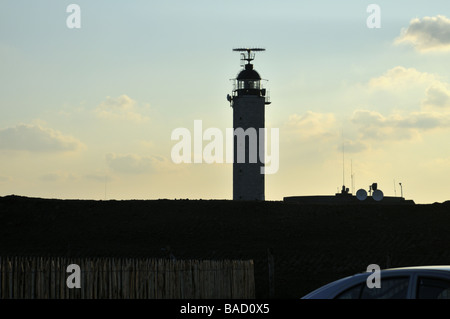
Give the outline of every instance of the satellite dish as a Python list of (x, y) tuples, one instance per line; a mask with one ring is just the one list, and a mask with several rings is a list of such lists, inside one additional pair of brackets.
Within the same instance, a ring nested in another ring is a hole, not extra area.
[(360, 189), (356, 192), (356, 196), (358, 200), (363, 201), (367, 198), (367, 193), (364, 189)]
[(383, 195), (384, 196), (382, 191), (378, 189), (373, 192), (372, 197), (375, 201), (380, 201), (383, 199)]

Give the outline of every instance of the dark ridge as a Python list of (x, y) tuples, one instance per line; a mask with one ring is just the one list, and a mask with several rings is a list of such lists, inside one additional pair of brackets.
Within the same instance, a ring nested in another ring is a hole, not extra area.
[(439, 264), (450, 264), (450, 200), (443, 203), (407, 205), (354, 205), (299, 204), (279, 201), (247, 202), (220, 200), (69, 200), (30, 198), (12, 195), (0, 198), (0, 256), (137, 257), (166, 258), (171, 254), (180, 259), (253, 259), (255, 263), (255, 274), (257, 298), (267, 298), (269, 290), (268, 282), (267, 251), (271, 249), (275, 262), (275, 298), (298, 298), (326, 283), (365, 270), (369, 264), (379, 264), (382, 268), (404, 266)]

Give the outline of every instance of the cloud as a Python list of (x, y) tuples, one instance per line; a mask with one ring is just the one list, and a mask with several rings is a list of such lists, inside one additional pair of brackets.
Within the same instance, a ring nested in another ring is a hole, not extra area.
[(101, 102), (99, 106), (94, 110), (98, 117), (106, 119), (122, 120), (126, 120), (136, 122), (144, 122), (149, 120), (149, 117), (142, 115), (136, 105), (136, 101), (132, 99), (126, 95), (122, 95), (116, 98), (112, 98), (108, 96), (105, 101)]
[(438, 75), (425, 72), (421, 72), (413, 68), (406, 68), (402, 66), (397, 66), (391, 69), (390, 69), (382, 75), (371, 79), (368, 84), (369, 89), (382, 90), (390, 91), (399, 95), (403, 101), (410, 97), (419, 98), (416, 94), (424, 94), (426, 97), (422, 99), (421, 103), (422, 109), (437, 109), (442, 110), (450, 106), (450, 84), (441, 80), (441, 79)]
[(415, 85), (429, 85), (434, 82), (439, 80), (437, 76), (429, 73), (419, 71), (414, 68), (406, 68), (402, 66), (397, 66), (391, 69), (390, 69), (381, 76), (373, 78), (369, 81), (369, 88), (376, 89), (394, 90), (403, 89), (411, 89)]
[(16, 150), (36, 152), (60, 152), (77, 151), (85, 147), (80, 141), (68, 135), (64, 135), (60, 132), (49, 128), (45, 128), (39, 125), (32, 125), (20, 124), (14, 127), (5, 128), (0, 130), (0, 149), (7, 150)]
[[(320, 113), (309, 111), (302, 115), (294, 114), (290, 115), (285, 127), (287, 128), (287, 132), (292, 136), (303, 141), (313, 141), (313, 148), (317, 149), (319, 142), (324, 144), (330, 150), (337, 149), (340, 153), (342, 150), (342, 141), (340, 133), (342, 128), (337, 126), (337, 121), (333, 113)], [(357, 153), (362, 152), (368, 149), (368, 145), (364, 141), (345, 139), (345, 152), (352, 153)]]
[(137, 174), (152, 173), (162, 171), (166, 171), (173, 170), (176, 166), (163, 157), (157, 156), (142, 156), (134, 154), (116, 154), (110, 153), (106, 155), (106, 160), (110, 168), (115, 171), (120, 173), (131, 174)]
[(302, 139), (319, 138), (328, 138), (336, 135), (332, 132), (335, 131), (334, 126), (336, 122), (335, 116), (331, 113), (319, 113), (308, 111), (302, 115), (294, 114), (290, 115), (288, 121), (286, 125), (287, 130), (294, 134)]
[(399, 37), (395, 41), (396, 44), (405, 43), (411, 44), (418, 52), (441, 51), (450, 51), (450, 20), (444, 16), (440, 15), (433, 17), (425, 17), (421, 19), (416, 18), (412, 20), (407, 28), (403, 28)]
[(397, 140), (412, 139), (419, 136), (419, 132), (427, 131), (437, 129), (450, 128), (450, 113), (424, 112), (426, 111), (417, 112), (413, 112), (406, 115), (392, 114), (388, 116), (384, 116), (377, 112), (366, 110), (356, 110), (353, 114), (351, 121), (359, 126), (359, 131), (363, 139), (386, 140)]
[(446, 108), (450, 107), (450, 85), (440, 82), (436, 82), (431, 85), (426, 91), (426, 97), (422, 104), (424, 107), (428, 107), (440, 109)]

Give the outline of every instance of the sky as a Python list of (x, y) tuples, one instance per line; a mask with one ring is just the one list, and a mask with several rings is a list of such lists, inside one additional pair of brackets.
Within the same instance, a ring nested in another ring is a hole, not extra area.
[[(386, 196), (403, 196), (418, 203), (442, 202), (450, 199), (450, 4), (446, 1), (331, 1), (236, 1), (177, 0), (155, 1), (110, 1), (2, 0), (0, 7), (0, 196), (11, 195), (68, 199), (232, 199), (232, 163), (174, 163), (170, 152), (177, 142), (170, 138), (176, 128), (186, 128), (193, 134), (195, 120), (202, 120), (203, 129), (218, 128), (223, 131), (232, 126), (232, 109), (225, 96), (232, 93), (232, 81), (241, 69), (239, 54), (231, 50), (237, 47), (264, 47), (266, 52), (257, 52), (254, 64), (270, 94), (271, 104), (266, 107), (266, 127), (279, 129), (279, 170), (265, 177), (266, 200), (282, 200), (284, 196), (333, 195), (345, 184), (353, 193), (376, 182)], [(78, 4), (80, 28), (68, 28), (74, 11), (66, 10), (70, 4)], [(371, 4), (379, 5), (379, 17), (367, 8)], [(379, 27), (369, 28), (368, 21), (379, 21)]]

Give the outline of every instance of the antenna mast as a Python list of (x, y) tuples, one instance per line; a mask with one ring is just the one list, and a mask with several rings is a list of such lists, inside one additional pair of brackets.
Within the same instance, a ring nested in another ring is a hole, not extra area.
[(354, 178), (353, 171), (352, 162), (352, 158), (351, 160), (351, 181), (352, 193), (354, 193)]
[(396, 184), (395, 179), (393, 180), (394, 186), (394, 196), (396, 197), (397, 196), (396, 193)]
[(343, 186), (345, 186), (345, 153), (344, 144), (343, 129), (342, 131), (342, 151), (343, 155), (342, 153), (343, 165)]

